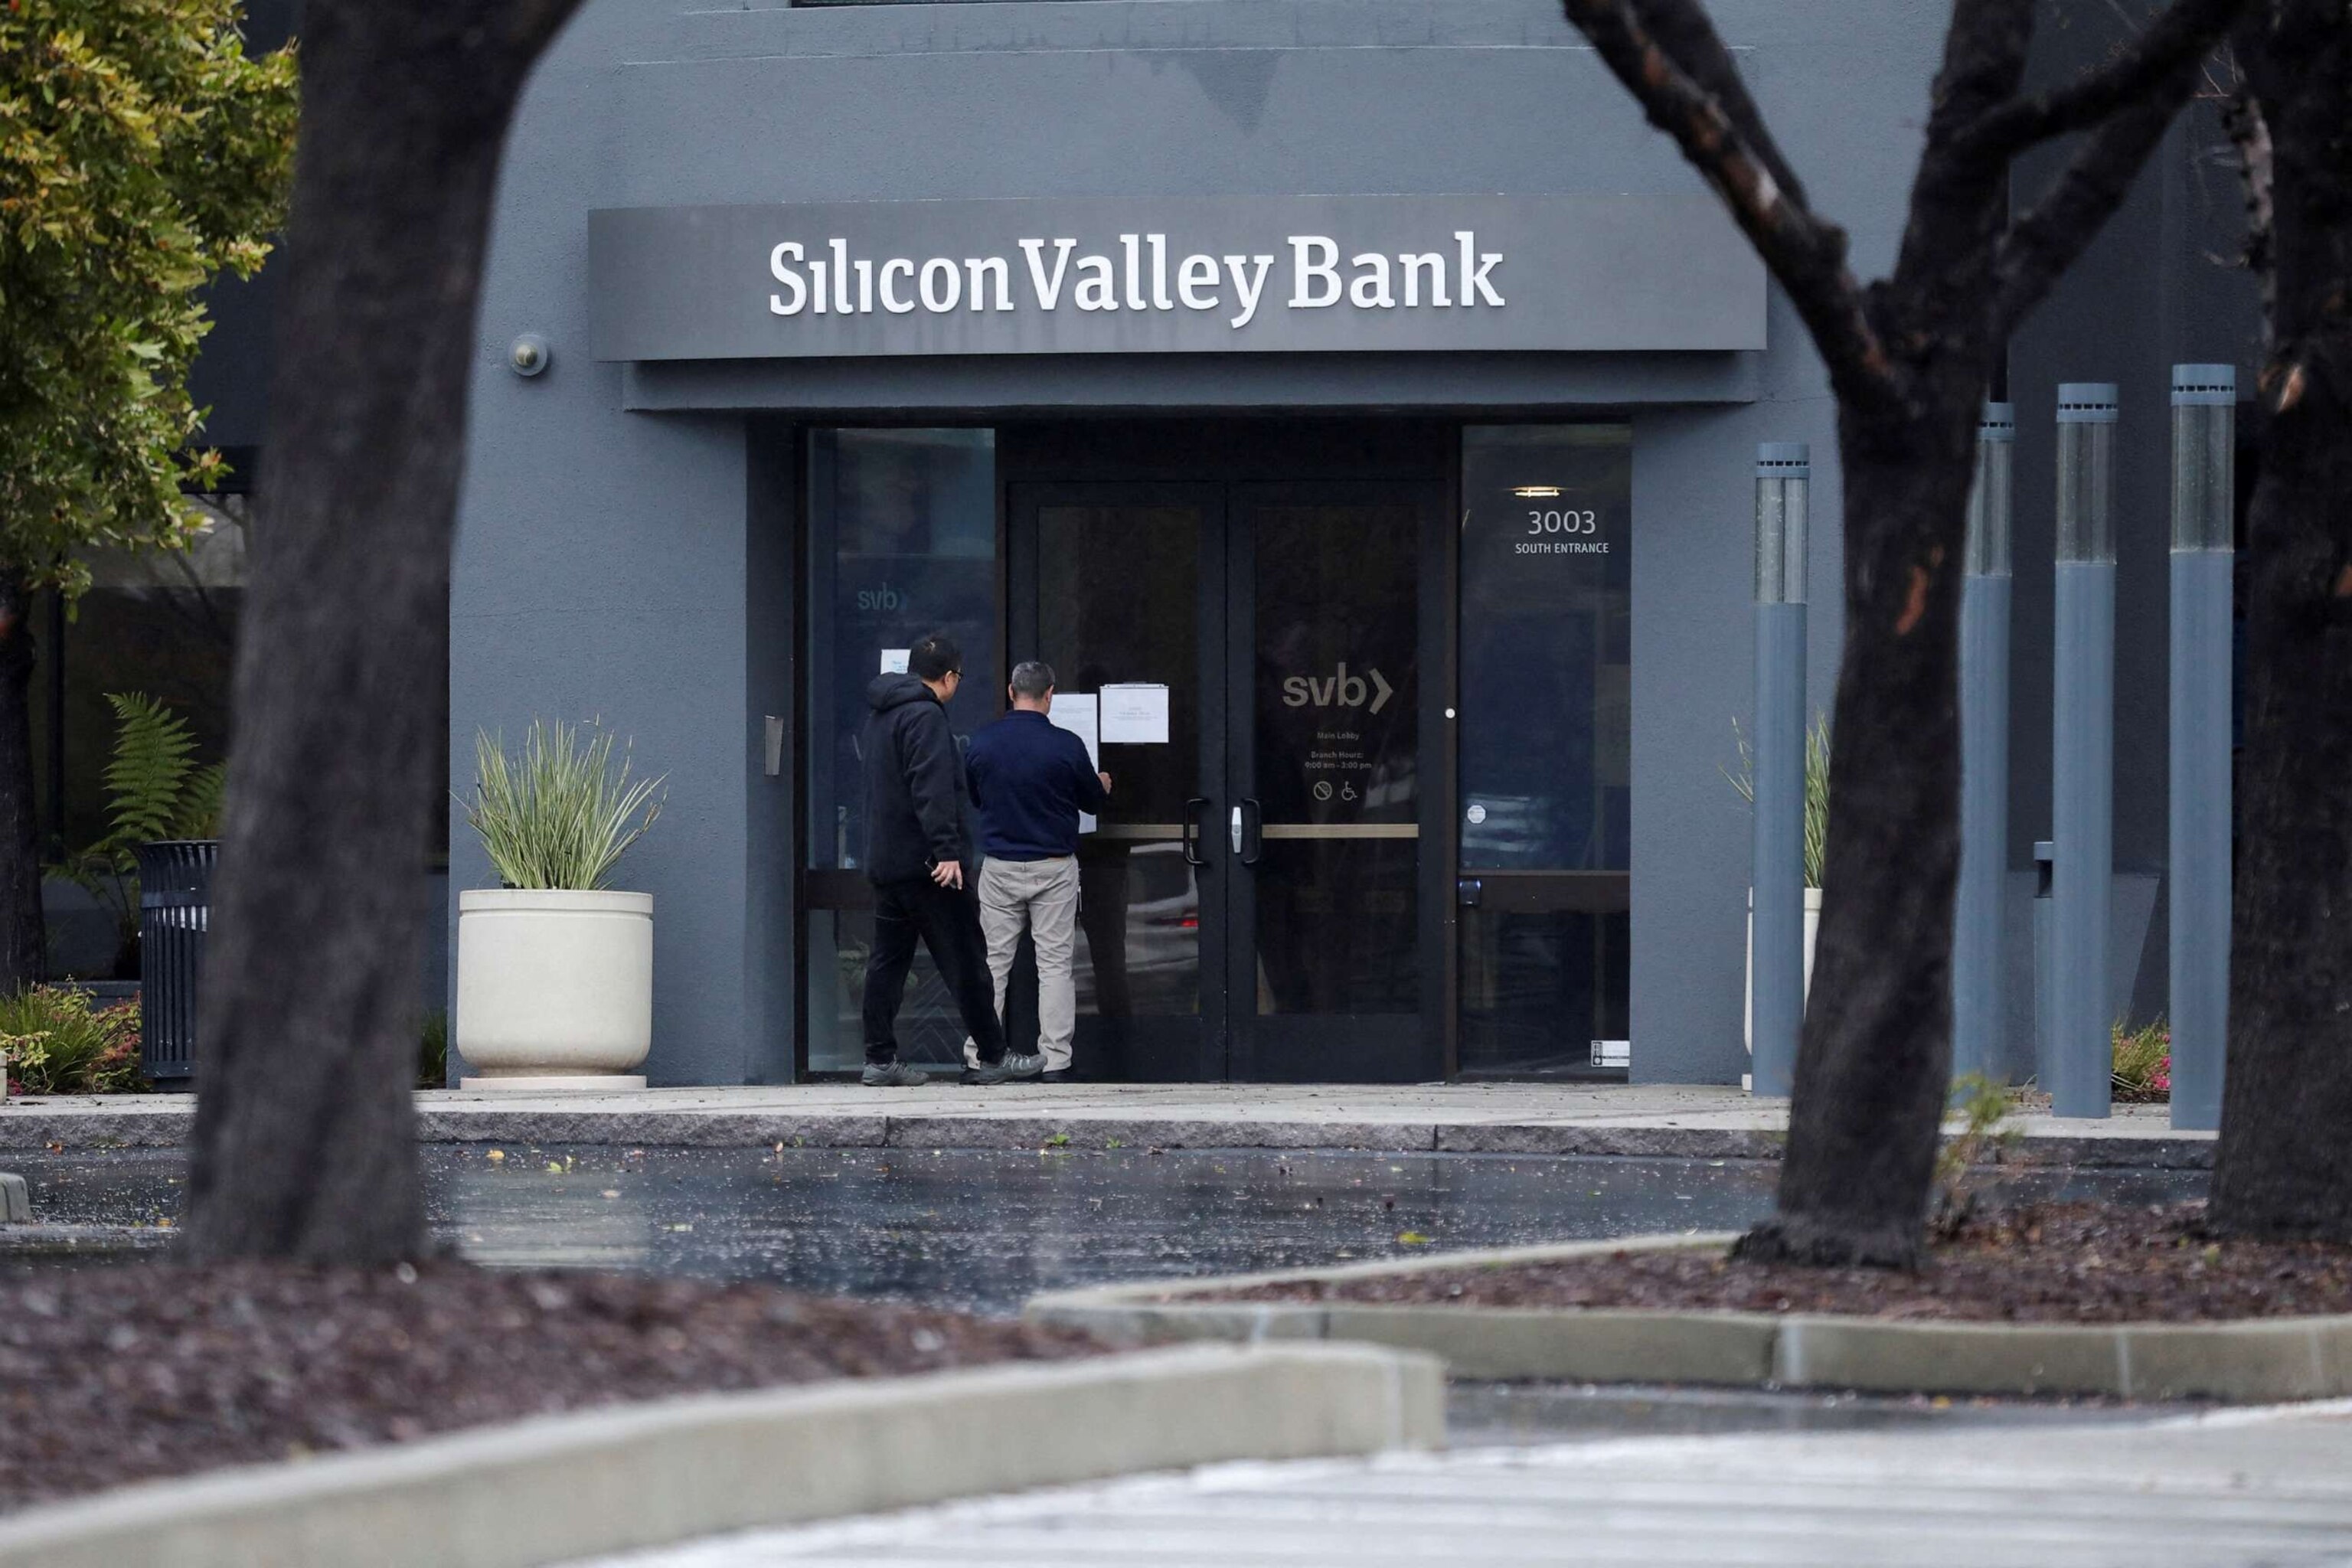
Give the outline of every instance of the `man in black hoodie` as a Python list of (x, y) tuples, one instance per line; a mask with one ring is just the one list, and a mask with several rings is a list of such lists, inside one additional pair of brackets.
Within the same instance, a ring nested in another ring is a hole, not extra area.
[(1036, 1076), (1044, 1062), (1038, 1054), (1008, 1054), (994, 1000), (974, 889), (968, 884), (964, 765), (942, 705), (953, 697), (962, 676), (960, 649), (942, 634), (920, 639), (909, 651), (908, 673), (880, 675), (867, 689), (870, 713), (861, 739), (868, 837), (866, 868), (875, 893), (874, 935), (864, 994), (865, 1066), (861, 1082), (875, 1087), (913, 1087), (928, 1082), (928, 1075), (899, 1061), (894, 1024), (919, 937), (927, 948), (958, 1006), (978, 1060), (961, 1074), (964, 1084), (993, 1084)]

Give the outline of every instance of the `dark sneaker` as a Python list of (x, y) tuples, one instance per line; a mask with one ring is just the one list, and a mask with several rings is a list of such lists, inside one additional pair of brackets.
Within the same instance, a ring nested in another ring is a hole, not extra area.
[(1063, 1069), (1051, 1069), (1042, 1072), (1040, 1081), (1050, 1084), (1072, 1083), (1079, 1080), (1074, 1069), (1065, 1068)]
[(896, 1060), (887, 1064), (867, 1064), (861, 1074), (861, 1083), (867, 1087), (901, 1088), (919, 1087), (929, 1082), (929, 1074)]
[(996, 1063), (966, 1068), (959, 1080), (966, 1086), (990, 1086), (1020, 1079), (1034, 1079), (1042, 1072), (1044, 1059), (1042, 1054), (1008, 1053)]

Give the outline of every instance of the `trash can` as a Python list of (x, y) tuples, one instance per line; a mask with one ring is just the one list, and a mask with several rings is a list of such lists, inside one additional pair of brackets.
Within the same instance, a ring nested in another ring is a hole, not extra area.
[(208, 924), (210, 879), (219, 847), (214, 839), (146, 843), (134, 849), (141, 884), (142, 1069), (159, 1087), (187, 1088), (194, 1073), (198, 989)]

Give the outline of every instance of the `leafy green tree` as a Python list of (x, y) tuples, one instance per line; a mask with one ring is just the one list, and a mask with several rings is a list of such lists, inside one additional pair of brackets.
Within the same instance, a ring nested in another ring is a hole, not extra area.
[(44, 956), (30, 751), (29, 679), (34, 662), (30, 608), (44, 590), (78, 597), (89, 580), (76, 553), (86, 546), (168, 550), (185, 542), (195, 521), (183, 490), (213, 488), (225, 471), (218, 452), (197, 449), (203, 415), (187, 395), (187, 374), (208, 324), (201, 290), (221, 272), (248, 277), (267, 255), (290, 185), (297, 106), (296, 68), (290, 50), (248, 58), (242, 44), (239, 0), (5, 0), (0, 6), (0, 994), (36, 978)]

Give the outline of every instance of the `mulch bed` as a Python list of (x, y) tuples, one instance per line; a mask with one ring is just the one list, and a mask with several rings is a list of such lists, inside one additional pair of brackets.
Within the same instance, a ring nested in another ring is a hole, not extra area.
[(1999, 1212), (1971, 1220), (1916, 1274), (1736, 1262), (1715, 1249), (1614, 1252), (1549, 1263), (1454, 1269), (1340, 1281), (1268, 1284), (1217, 1299), (1266, 1301), (1323, 1301), (1508, 1308), (1589, 1308), (1850, 1314), (1875, 1319), (2057, 1323), (2187, 1322), (2352, 1312), (2352, 1247), (2325, 1243), (2227, 1240), (2205, 1235), (2201, 1203), (2145, 1207), (2067, 1203)]
[(1105, 1348), (1086, 1334), (902, 1306), (805, 1298), (772, 1287), (619, 1276), (495, 1272), (442, 1261), (394, 1271), (329, 1270), (279, 1266), (137, 1264), (0, 1277), (0, 1510), (133, 1481), (406, 1440), (455, 1428), (660, 1396), (1088, 1355)]

